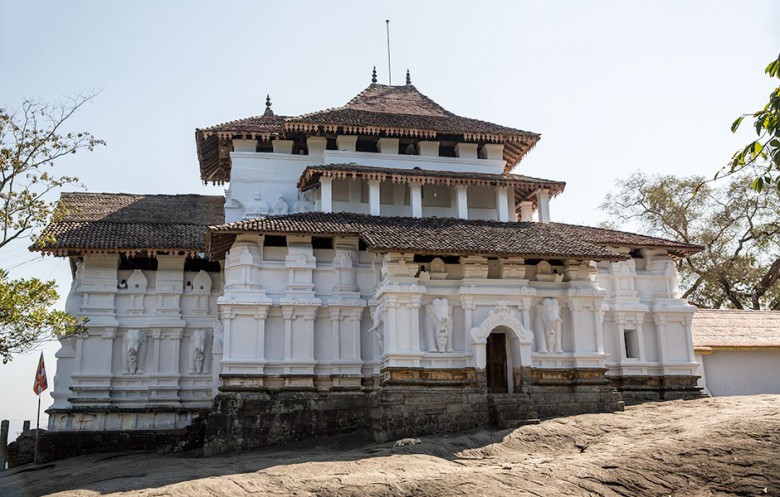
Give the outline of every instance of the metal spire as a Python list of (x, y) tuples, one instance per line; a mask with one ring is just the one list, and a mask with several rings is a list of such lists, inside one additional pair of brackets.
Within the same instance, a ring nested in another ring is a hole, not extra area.
[(406, 74), (406, 85), (410, 85), (412, 84), (411, 81), (410, 73), (409, 69), (407, 69)]
[(386, 20), (387, 36), (387, 44), (388, 66), (388, 84), (392, 86), (392, 80), (391, 63), (390, 46), (389, 27), (390, 19)]
[(267, 95), (266, 100), (266, 108), (263, 114), (263, 116), (267, 117), (268, 116), (274, 116), (274, 113), (271, 107), (272, 103), (271, 102), (270, 95)]
[(376, 66), (374, 66), (373, 69), (372, 74), (372, 78), (371, 80), (372, 84), (376, 84), (377, 82), (377, 77)]

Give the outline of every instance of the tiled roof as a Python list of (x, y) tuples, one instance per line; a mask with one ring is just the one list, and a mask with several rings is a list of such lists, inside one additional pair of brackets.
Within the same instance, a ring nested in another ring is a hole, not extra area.
[(559, 223), (549, 223), (559, 226), (564, 233), (590, 242), (602, 246), (640, 248), (652, 248), (665, 249), (676, 255), (684, 256), (702, 251), (704, 247), (699, 245), (684, 243), (666, 239), (645, 235), (609, 229)]
[(384, 217), (350, 213), (332, 213), (313, 212), (247, 220), (211, 227), (207, 238), (209, 258), (221, 258), (229, 248), (236, 235), (243, 232), (359, 236), (370, 249), (376, 251), (395, 251), (424, 254), (519, 256), (527, 258), (565, 259), (621, 260), (625, 258), (613, 251), (567, 235), (554, 225), (529, 222), (503, 222), (430, 217), (426, 218)]
[[(373, 127), (402, 130), (417, 130), (420, 137), (435, 137), (437, 133), (448, 134), (465, 134), (469, 140), (473, 137), (479, 139), (478, 135), (486, 135), (481, 139), (499, 142), (505, 137), (513, 141), (531, 140), (535, 143), (540, 138), (538, 134), (479, 120), (458, 116), (446, 110), (428, 97), (419, 92), (413, 85), (395, 86), (372, 84), (342, 107), (314, 112), (295, 117), (288, 118), (285, 122), (285, 129), (297, 129), (297, 123), (310, 123), (364, 127)], [(398, 133), (399, 136), (409, 136), (409, 133)]]
[(83, 252), (137, 252), (145, 250), (150, 252), (171, 251), (202, 252), (205, 248), (205, 233), (207, 226), (224, 222), (223, 197), (196, 195), (147, 195), (75, 192), (62, 194), (60, 200), (61, 218), (45, 227), (42, 238), (52, 235), (56, 241), (41, 246), (33, 245), (31, 250), (62, 255)]
[(698, 349), (741, 348), (780, 347), (780, 311), (729, 310), (723, 309), (699, 309), (694, 315), (691, 327), (694, 347)]
[(541, 188), (549, 189), (554, 196), (565, 189), (565, 182), (555, 181), (507, 173), (495, 174), (418, 169), (402, 169), (364, 166), (353, 163), (347, 164), (332, 164), (321, 166), (310, 166), (305, 169), (297, 186), (304, 191), (314, 187), (319, 181), (320, 176), (341, 177), (366, 177), (372, 179), (398, 181), (417, 180), (423, 183), (457, 185), (501, 186), (518, 188), (529, 194)]
[(343, 106), (291, 117), (275, 116), (256, 116), (196, 130), (196, 139), (202, 179), (209, 182), (224, 182), (230, 179), (229, 141), (234, 137), (268, 140), (273, 136), (287, 132), (316, 133), (314, 132), (411, 137), (433, 139), (440, 135), (450, 135), (463, 136), (464, 141), (503, 143), (507, 170), (511, 170), (540, 139), (539, 134), (475, 119), (460, 117), (448, 111), (416, 89), (413, 85), (392, 86), (373, 83)]

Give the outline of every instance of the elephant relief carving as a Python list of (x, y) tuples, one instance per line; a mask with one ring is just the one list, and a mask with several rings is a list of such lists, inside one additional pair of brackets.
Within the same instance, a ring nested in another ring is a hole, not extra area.
[(206, 330), (200, 329), (194, 331), (192, 341), (193, 373), (200, 374), (204, 372), (205, 355), (206, 347)]
[(562, 321), (560, 315), (560, 307), (557, 300), (553, 298), (544, 298), (541, 303), (536, 306), (536, 315), (535, 326), (537, 334), (537, 352), (544, 353), (552, 352), (557, 353), (562, 353), (561, 325)]
[(383, 310), (381, 304), (377, 304), (372, 313), (372, 318), (373, 322), (372, 327), (367, 331), (370, 333), (374, 333), (379, 347), (379, 351), (380, 357), (384, 352), (384, 346), (383, 323)]
[(431, 304), (427, 306), (426, 325), (426, 337), (427, 347), (429, 352), (453, 352), (452, 335), (452, 319), (450, 315), (450, 308), (446, 298), (439, 299), (434, 299)]
[(132, 329), (127, 332), (126, 341), (126, 355), (127, 369), (128, 373), (132, 375), (138, 373), (139, 352), (142, 338), (141, 334), (142, 334), (141, 330), (136, 329)]

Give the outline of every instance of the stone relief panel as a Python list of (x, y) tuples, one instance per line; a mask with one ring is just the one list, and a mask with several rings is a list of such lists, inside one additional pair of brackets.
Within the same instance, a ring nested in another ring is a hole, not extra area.
[(140, 355), (140, 350), (144, 336), (142, 331), (138, 329), (131, 329), (126, 332), (124, 345), (125, 357), (125, 368), (126, 374), (135, 375), (143, 372), (140, 368), (140, 364), (141, 360)]
[(289, 209), (289, 205), (287, 203), (284, 199), (282, 195), (278, 195), (276, 200), (273, 205), (273, 215), (284, 215), (288, 214)]
[(207, 333), (205, 329), (198, 329), (193, 332), (191, 347), (192, 362), (191, 373), (200, 374), (205, 373), (204, 367), (206, 360), (206, 347)]
[(536, 306), (536, 313), (535, 326), (537, 338), (537, 351), (541, 353), (546, 353), (551, 352), (558, 353), (562, 353), (562, 341), (561, 330), (562, 320), (560, 314), (560, 307), (557, 299), (551, 298), (544, 298), (541, 303)]
[(313, 212), (315, 209), (315, 203), (311, 200), (310, 195), (310, 191), (299, 193), (299, 198), (293, 207), (293, 213)]
[(262, 198), (261, 194), (258, 191), (254, 196), (252, 200), (247, 204), (244, 216), (244, 219), (252, 219), (268, 215), (269, 213), (269, 207), (267, 203)]
[(439, 298), (434, 300), (426, 308), (425, 332), (426, 334), (426, 347), (429, 352), (453, 352), (452, 327), (452, 322), (451, 309), (446, 298)]
[(374, 334), (379, 348), (379, 354), (380, 356), (384, 354), (384, 316), (382, 304), (377, 304), (372, 311), (372, 327), (367, 331)]

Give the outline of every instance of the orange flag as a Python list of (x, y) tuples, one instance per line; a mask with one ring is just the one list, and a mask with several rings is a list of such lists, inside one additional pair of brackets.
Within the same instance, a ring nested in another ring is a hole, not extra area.
[(44, 361), (43, 353), (41, 353), (33, 387), (33, 391), (34, 391), (36, 395), (39, 395), (48, 388), (47, 378)]

